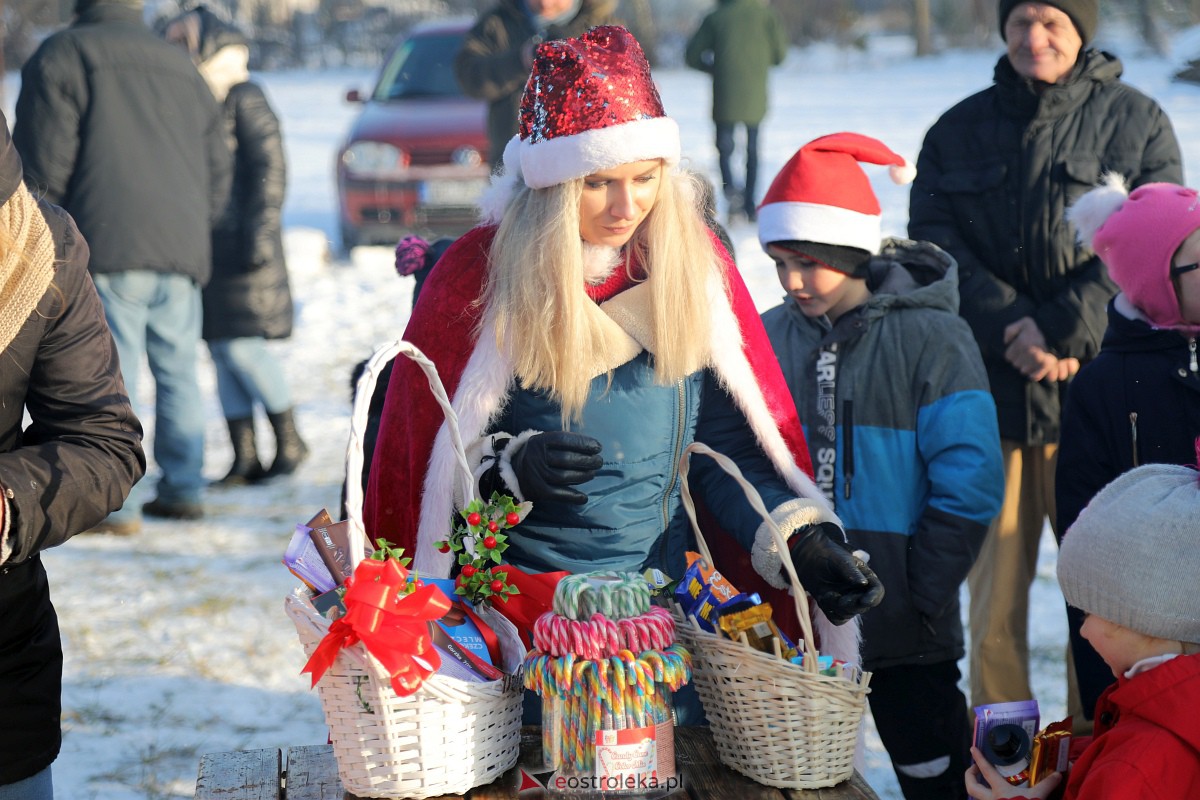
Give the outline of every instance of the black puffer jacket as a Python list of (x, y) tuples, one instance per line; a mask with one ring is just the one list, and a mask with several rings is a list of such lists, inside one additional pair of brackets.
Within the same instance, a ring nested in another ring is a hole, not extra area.
[(227, 200), (231, 165), (219, 107), (185, 52), (155, 36), (142, 22), (142, 8), (104, 1), (81, 12), (70, 27), (47, 38), (23, 67), (13, 137), (24, 162), (26, 179), (32, 191), (65, 208), (74, 218), (91, 248), (90, 269), (95, 273), (146, 270), (190, 276), (203, 286), (211, 273), (210, 229)]
[(537, 42), (578, 36), (595, 26), (619, 22), (613, 18), (618, 0), (583, 0), (576, 16), (564, 24), (551, 26), (541, 33), (535, 30), (522, 0), (500, 0), (494, 8), (482, 14), (468, 33), (454, 63), (455, 74), (466, 95), (489, 101), (488, 119), (489, 156), (493, 167), (501, 163), (505, 144), (517, 133), (520, 100), (530, 74), (530, 65), (523, 60), (523, 50)]
[(995, 69), (995, 84), (952, 107), (927, 132), (910, 197), (910, 238), (934, 242), (952, 254), (960, 266), (960, 314), (968, 321), (981, 349), (996, 402), (1001, 437), (1028, 445), (1050, 444), (1058, 441), (1061, 403), (1066, 384), (1028, 381), (1004, 359), (1003, 330), (1009, 324), (1027, 315), (1037, 322), (1053, 354), (1087, 361), (1097, 354), (1105, 325), (1104, 307), (1116, 290), (1099, 258), (1075, 243), (1075, 230), (1066, 222), (1064, 210), (1111, 170), (1121, 173), (1133, 187), (1152, 181), (1182, 182), (1181, 156), (1175, 135), (1163, 110), (1151, 99), (1119, 80), (1123, 70), (1119, 60), (1105, 52), (1086, 50), (1069, 80), (1036, 93), (1003, 56)]
[(281, 215), (286, 179), (285, 157), (279, 122), (260, 86), (246, 81), (231, 88), (224, 102), (225, 121), (234, 157), (234, 173), (229, 205), (212, 232), (213, 274), (203, 294), (203, 335), (206, 340), (247, 337), (286, 338), (292, 333), (293, 305), (283, 248)]
[[(59, 751), (62, 653), (57, 622), (40, 553), (95, 525), (123, 503), (134, 483), (144, 474), (146, 464), (141, 445), (142, 428), (129, 403), (103, 309), (87, 269), (88, 247), (72, 221), (62, 210), (43, 203), (42, 209), (55, 241), (56, 270), (51, 284), (13, 341), (0, 355), (0, 488), (7, 503), (4, 536), (0, 549), (0, 786), (38, 774), (53, 761)], [(0, 114), (0, 199), (7, 200), (21, 179), (20, 162), (7, 137), (7, 123)], [(23, 427), (23, 412), (29, 410), (29, 427)]]

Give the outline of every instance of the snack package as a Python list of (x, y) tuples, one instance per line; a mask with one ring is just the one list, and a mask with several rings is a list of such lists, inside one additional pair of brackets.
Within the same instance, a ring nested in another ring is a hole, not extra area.
[(1032, 742), (1039, 728), (1039, 712), (1036, 700), (1028, 700), (975, 706), (974, 744), (1010, 785), (1020, 786), (1028, 783)]
[(1064, 720), (1048, 724), (1044, 729), (1036, 734), (1032, 742), (1029, 769), (1029, 785), (1033, 786), (1053, 772), (1065, 773), (1069, 765), (1069, 754), (1073, 717), (1069, 716)]

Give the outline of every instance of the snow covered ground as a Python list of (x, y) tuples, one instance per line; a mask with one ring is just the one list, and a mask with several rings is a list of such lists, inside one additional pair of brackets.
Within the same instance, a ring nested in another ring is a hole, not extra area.
[[(336, 516), (350, 408), (348, 379), (352, 366), (379, 344), (399, 336), (410, 309), (411, 280), (396, 277), (389, 248), (358, 248), (350, 259), (337, 259), (333, 154), (356, 109), (341, 101), (346, 88), (368, 88), (369, 70), (267, 73), (258, 76), (281, 118), (289, 155), (290, 181), (285, 217), (287, 250), (299, 315), (292, 340), (274, 345), (285, 360), (303, 434), (314, 452), (294, 478), (274, 485), (209, 492), (207, 519), (195, 522), (148, 521), (140, 534), (125, 538), (82, 536), (45, 555), (65, 642), (64, 748), (54, 767), (56, 794), (63, 800), (191, 798), (201, 754), (219, 751), (323, 743), (327, 734), (317, 696), (299, 671), (305, 659), (281, 601), (297, 582), (279, 562), (294, 525), (327, 506)], [(762, 131), (761, 191), (798, 146), (819, 135), (844, 129), (875, 135), (914, 161), (927, 126), (952, 103), (988, 83), (999, 51), (953, 52), (920, 61), (911, 57), (911, 42), (877, 39), (868, 53), (817, 47), (795, 52), (772, 76), (772, 110)], [(1055, 547), (1048, 534), (1043, 541), (1031, 621), (1035, 689), (1045, 721), (1065, 715), (1064, 648), (1066, 623), (1054, 574)], [(680, 69), (657, 73), (666, 108), (680, 122), (691, 165), (718, 180), (705, 75)], [(1170, 83), (1171, 64), (1136, 57), (1133, 47), (1115, 47), (1126, 59), (1128, 81), (1159, 99), (1174, 121), (1189, 164), (1200, 157), (1200, 87)], [(731, 230), (742, 272), (762, 310), (778, 302), (780, 293), (771, 264), (759, 250), (752, 226), (741, 223)], [(232, 458), (208, 363), (203, 369), (208, 424), (207, 475), (220, 478)], [(883, 169), (872, 175), (884, 209), (884, 233), (903, 234), (907, 218), (907, 189), (890, 185)], [(900, 798), (886, 755), (872, 731), (866, 778), (884, 800)], [(10, 116), (20, 77), (9, 75), (5, 95)], [(151, 382), (146, 379), (147, 395), (140, 398), (144, 421), (152, 420)]]

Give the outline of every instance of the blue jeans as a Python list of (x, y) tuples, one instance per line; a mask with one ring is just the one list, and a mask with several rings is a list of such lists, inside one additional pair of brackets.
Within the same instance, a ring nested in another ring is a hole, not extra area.
[(279, 360), (270, 353), (263, 338), (259, 336), (208, 341), (208, 347), (216, 370), (218, 393), (225, 419), (243, 419), (252, 417), (256, 404), (261, 404), (268, 415), (287, 411), (292, 405), (285, 375)]
[(15, 783), (0, 785), (0, 800), (53, 800), (54, 795), (51, 777), (51, 768), (47, 767), (39, 773)]
[[(732, 167), (732, 159), (735, 148), (734, 132), (736, 125), (741, 123), (720, 123), (715, 123), (716, 131), (716, 142), (723, 187), (727, 199), (738, 191), (734, 179)], [(744, 208), (732, 210), (751, 212), (755, 209), (756, 183), (758, 164), (758, 125), (744, 125), (746, 136), (746, 157), (743, 187), (741, 191)]]
[[(201, 292), (195, 282), (187, 276), (132, 269), (126, 272), (97, 274), (94, 278), (117, 349), (128, 394), (137, 403), (140, 366), (144, 355), (155, 383), (155, 401), (153, 455), (161, 474), (157, 488), (158, 499), (167, 503), (199, 503), (205, 483), (202, 473), (204, 450), (204, 413), (197, 376), (197, 364), (201, 327)], [(142, 496), (137, 485), (122, 509), (110, 518), (140, 519)]]

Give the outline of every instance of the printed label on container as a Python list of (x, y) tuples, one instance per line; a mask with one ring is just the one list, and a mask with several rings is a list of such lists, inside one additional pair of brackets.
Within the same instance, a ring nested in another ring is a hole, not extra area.
[(640, 782), (658, 779), (657, 769), (658, 751), (655, 725), (619, 730), (598, 730), (595, 736), (595, 755), (596, 775), (602, 786), (620, 787), (631, 782), (635, 787)]

